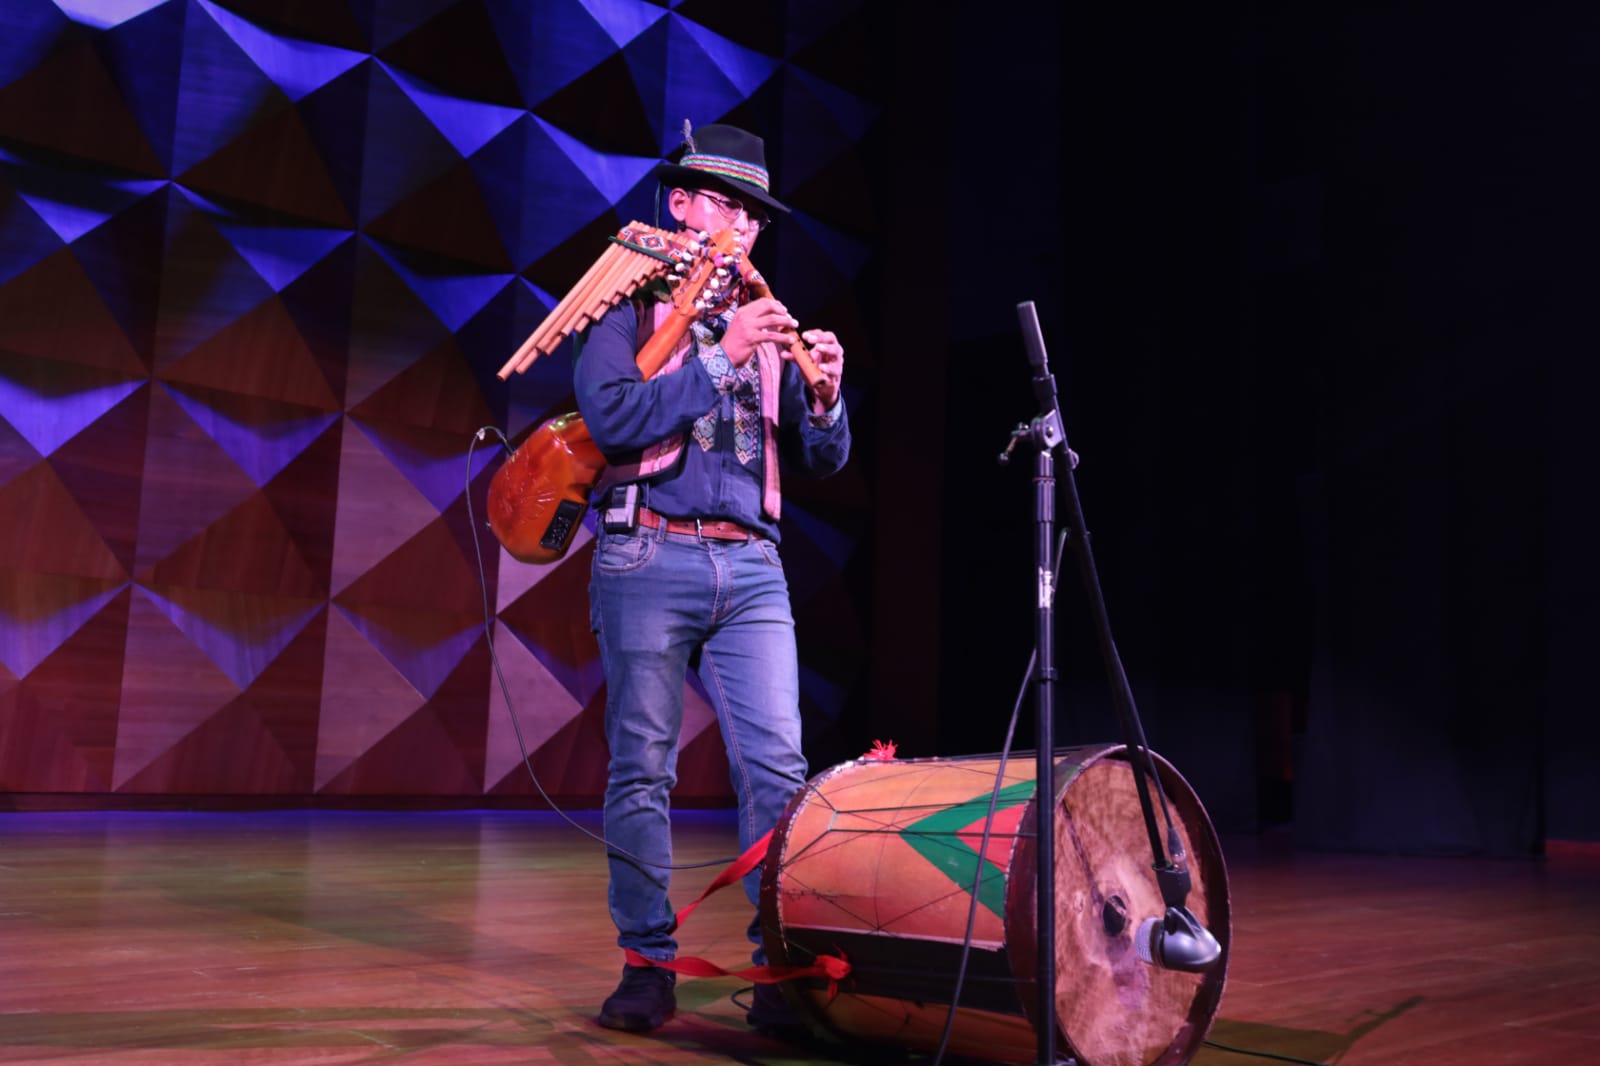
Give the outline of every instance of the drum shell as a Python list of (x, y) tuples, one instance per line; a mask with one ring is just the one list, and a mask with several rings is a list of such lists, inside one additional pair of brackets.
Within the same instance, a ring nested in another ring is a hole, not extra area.
[[(1008, 759), (995, 817), (987, 819), (999, 758), (854, 761), (823, 771), (794, 798), (774, 833), (763, 874), (761, 912), (767, 954), (776, 965), (808, 965), (817, 954), (844, 954), (853, 970), (834, 996), (821, 980), (787, 983), (784, 994), (804, 1019), (825, 1035), (923, 1050), (937, 1048), (946, 1023), (967, 927), (985, 823), (990, 830), (967, 970), (950, 1040), (950, 1052), (1002, 1061), (1032, 1062), (1036, 1048), (1037, 954), (1034, 753), (1020, 751)], [(1169, 763), (1153, 755), (1194, 882), (1187, 904), (1224, 947), (1221, 961), (1204, 974), (1175, 974), (1139, 960), (1132, 942), (1141, 921), (1164, 913), (1125, 748), (1108, 744), (1057, 751), (1056, 802), (1056, 1040), (1085, 1066), (1148, 1066), (1186, 1062), (1198, 1050), (1216, 1014), (1225, 981), (1231, 930), (1226, 872), (1213, 828), (1193, 791)]]

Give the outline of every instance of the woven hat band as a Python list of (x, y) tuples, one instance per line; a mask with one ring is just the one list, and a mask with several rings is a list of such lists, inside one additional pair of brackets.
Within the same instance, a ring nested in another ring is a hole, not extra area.
[(685, 168), (703, 172), (719, 177), (735, 179), (755, 186), (765, 192), (769, 191), (769, 177), (766, 169), (728, 157), (696, 153), (684, 155), (679, 165)]

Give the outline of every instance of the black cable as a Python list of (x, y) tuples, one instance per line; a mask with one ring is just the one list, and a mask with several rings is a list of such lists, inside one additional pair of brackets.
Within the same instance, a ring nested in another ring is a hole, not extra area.
[(472, 504), (472, 460), (476, 445), (490, 434), (497, 436), (508, 453), (514, 450), (505, 434), (498, 427), (486, 426), (479, 429), (473, 436), (466, 453), (467, 470), (465, 491), (467, 515), (478, 566), (488, 648), (495, 675), (505, 701), (524, 765), (535, 788), (545, 803), (573, 828), (605, 846), (609, 854), (638, 865), (667, 870), (686, 870), (727, 866), (736, 859), (730, 858), (687, 864), (665, 864), (649, 861), (613, 844), (602, 835), (593, 832), (575, 821), (560, 808), (544, 789), (533, 769), (508, 686), (496, 651), (494, 637), (494, 613), (491, 609), (485, 564)]
[[(1181, 855), (1182, 844), (1173, 825), (1168, 800), (1144, 732), (1127, 676), (1113, 637), (1093, 555), (1090, 536), (1077, 490), (1073, 466), (1069, 460), (1062, 479), (1065, 490), (1067, 529), (1079, 531), (1074, 543), (1078, 567), (1108, 677), (1112, 700), (1134, 775), (1134, 782), (1155, 866), (1158, 871), (1184, 869), (1168, 852)], [(1167, 844), (1163, 847), (1150, 796), (1152, 786), (1159, 801), (1167, 832)], [(1163, 884), (1163, 901), (1172, 906), (1174, 901), (1166, 898)]]
[(1329, 1066), (1318, 1060), (1311, 1060), (1270, 1052), (1253, 1050), (1234, 1047), (1207, 1039), (1202, 1045), (1228, 1052), (1242, 1055), (1258, 1057), (1299, 1064), (1303, 1066)]

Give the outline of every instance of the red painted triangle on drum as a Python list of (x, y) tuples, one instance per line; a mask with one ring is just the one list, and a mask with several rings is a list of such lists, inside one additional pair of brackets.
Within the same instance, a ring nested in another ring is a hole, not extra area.
[[(1028, 806), (1020, 805), (997, 811), (994, 816), (983, 858), (1004, 870), (1009, 868), (1011, 849)], [(986, 812), (984, 817), (979, 818), (955, 833), (976, 852), (983, 843), (984, 826), (989, 820)]]

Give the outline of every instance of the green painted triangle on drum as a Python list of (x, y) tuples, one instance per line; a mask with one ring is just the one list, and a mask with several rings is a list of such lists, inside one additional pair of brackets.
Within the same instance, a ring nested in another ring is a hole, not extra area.
[[(1032, 799), (1036, 791), (1034, 781), (1028, 780), (1012, 784), (995, 793), (986, 793), (939, 811), (899, 829), (899, 833), (911, 847), (960, 888), (968, 893), (979, 876), (980, 863), (983, 869), (978, 895), (979, 902), (998, 917), (1004, 919), (1005, 871), (993, 862), (980, 856), (977, 849), (960, 836), (977, 825), (977, 834), (981, 837), (983, 821), (988, 818), (992, 801), (997, 819), (996, 831), (1000, 831), (999, 812), (1021, 807)], [(1015, 815), (1019, 821), (1022, 811), (1018, 810)]]

